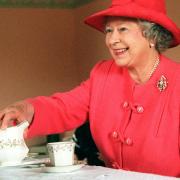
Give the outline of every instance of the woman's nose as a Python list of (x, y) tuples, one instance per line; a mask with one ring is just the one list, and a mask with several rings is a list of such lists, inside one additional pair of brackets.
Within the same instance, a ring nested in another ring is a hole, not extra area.
[(114, 46), (121, 42), (121, 38), (118, 32), (116, 31), (114, 31), (111, 35), (110, 40), (110, 44)]

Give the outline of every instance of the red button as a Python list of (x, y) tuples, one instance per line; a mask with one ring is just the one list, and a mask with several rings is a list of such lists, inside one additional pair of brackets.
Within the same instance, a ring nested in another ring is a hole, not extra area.
[(117, 168), (116, 163), (113, 163), (112, 166), (115, 170)]
[(122, 106), (124, 107), (122, 108), (127, 108), (129, 105), (130, 104), (126, 101), (124, 101)]
[(113, 162), (112, 165), (113, 168), (116, 169), (120, 169), (121, 168), (117, 162)]
[(125, 144), (130, 146), (131, 144), (132, 146), (133, 142), (131, 138), (126, 138), (125, 140)]
[(137, 110), (138, 113), (143, 113), (144, 112), (144, 108), (141, 106), (137, 106), (136, 110)]
[(113, 139), (118, 139), (119, 135), (118, 136), (118, 132), (114, 131), (114, 133), (113, 131), (111, 135)]

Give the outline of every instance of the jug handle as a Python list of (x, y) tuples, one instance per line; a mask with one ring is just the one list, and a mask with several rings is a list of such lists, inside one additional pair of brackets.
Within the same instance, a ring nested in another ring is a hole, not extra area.
[(17, 127), (21, 129), (22, 130), (24, 130), (29, 126), (29, 122), (26, 120), (17, 125)]

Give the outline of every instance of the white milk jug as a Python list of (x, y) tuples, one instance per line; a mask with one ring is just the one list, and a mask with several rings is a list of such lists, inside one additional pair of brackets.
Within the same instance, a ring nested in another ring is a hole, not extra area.
[(24, 121), (16, 126), (10, 127), (4, 130), (0, 130), (0, 166), (4, 166), (15, 165), (20, 164), (22, 160), (26, 157), (29, 150), (24, 140), (23, 133), (24, 131), (29, 125), (28, 121)]

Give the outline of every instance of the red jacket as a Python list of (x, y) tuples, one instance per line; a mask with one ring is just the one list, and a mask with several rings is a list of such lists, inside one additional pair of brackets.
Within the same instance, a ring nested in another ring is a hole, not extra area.
[(179, 132), (180, 126), (180, 65), (162, 56), (160, 64), (151, 78), (147, 83), (140, 85), (135, 83), (130, 77), (126, 69), (117, 66), (113, 60), (103, 61), (97, 64), (92, 71), (89, 79), (71, 91), (64, 93), (57, 93), (50, 97), (37, 97), (30, 100), (35, 108), (35, 114), (33, 122), (29, 129), (28, 133), (30, 137), (40, 135), (62, 132), (73, 129), (79, 126), (90, 118), (90, 123), (92, 135), (96, 144), (103, 156), (107, 167), (120, 168), (135, 171), (159, 174), (173, 176), (180, 176), (180, 150), (179, 146), (180, 140)]

